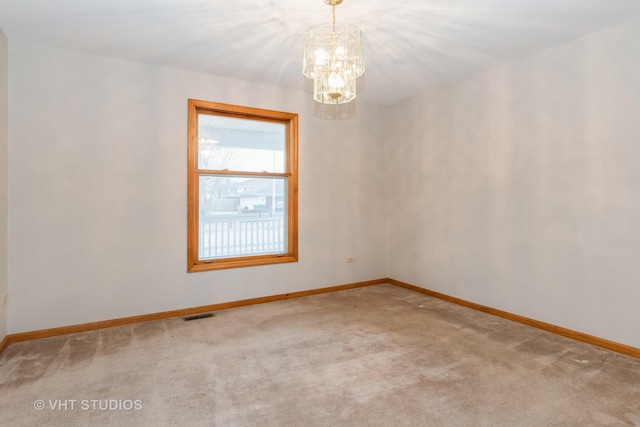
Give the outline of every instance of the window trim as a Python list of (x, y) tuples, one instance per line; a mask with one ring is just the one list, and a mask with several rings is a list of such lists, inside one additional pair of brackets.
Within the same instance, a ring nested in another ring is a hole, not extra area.
[[(198, 100), (188, 99), (188, 111), (187, 188), (187, 272), (194, 272), (285, 263), (298, 261), (298, 114)], [(205, 172), (209, 173), (235, 175), (251, 175), (261, 177), (287, 177), (287, 252), (283, 254), (271, 254), (224, 258), (202, 261), (198, 259), (199, 235), (199, 176)], [(271, 121), (284, 124), (287, 130), (285, 143), (286, 165), (284, 173), (227, 171), (198, 169), (198, 117), (201, 113), (255, 120)]]

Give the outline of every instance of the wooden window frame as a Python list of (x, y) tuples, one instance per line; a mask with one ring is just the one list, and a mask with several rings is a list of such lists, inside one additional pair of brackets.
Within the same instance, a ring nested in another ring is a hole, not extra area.
[[(187, 272), (194, 272), (294, 262), (298, 261), (298, 114), (205, 101), (188, 99), (188, 175), (187, 234)], [(218, 258), (211, 260), (199, 260), (199, 178), (201, 174), (287, 178), (287, 252), (283, 254), (263, 254), (238, 257)], [(286, 126), (285, 156), (286, 162), (284, 173), (254, 172), (198, 169), (198, 115), (203, 113), (222, 116), (281, 123)]]

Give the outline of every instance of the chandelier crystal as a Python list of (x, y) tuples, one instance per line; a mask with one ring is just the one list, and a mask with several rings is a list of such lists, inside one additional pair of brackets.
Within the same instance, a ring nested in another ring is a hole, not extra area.
[(314, 81), (314, 100), (324, 104), (341, 104), (351, 102), (356, 96), (356, 79), (365, 72), (364, 49), (364, 40), (361, 32), (356, 26), (349, 24), (336, 24), (335, 13), (335, 6), (339, 4), (344, 0), (323, 0), (332, 7), (332, 22), (314, 27), (306, 31), (304, 41), (303, 74)]

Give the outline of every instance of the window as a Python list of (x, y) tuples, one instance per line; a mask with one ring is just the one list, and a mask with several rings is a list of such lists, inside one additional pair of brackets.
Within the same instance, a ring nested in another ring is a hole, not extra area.
[(297, 261), (297, 114), (288, 113), (194, 100), (188, 102), (188, 272), (261, 265)]

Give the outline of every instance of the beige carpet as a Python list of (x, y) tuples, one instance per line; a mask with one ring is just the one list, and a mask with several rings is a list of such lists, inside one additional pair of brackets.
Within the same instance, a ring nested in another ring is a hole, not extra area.
[(214, 317), (187, 322), (178, 318), (10, 345), (0, 356), (0, 426), (11, 426), (479, 426), (609, 426), (640, 425), (640, 361), (445, 302), (390, 285), (376, 286), (217, 312)]

